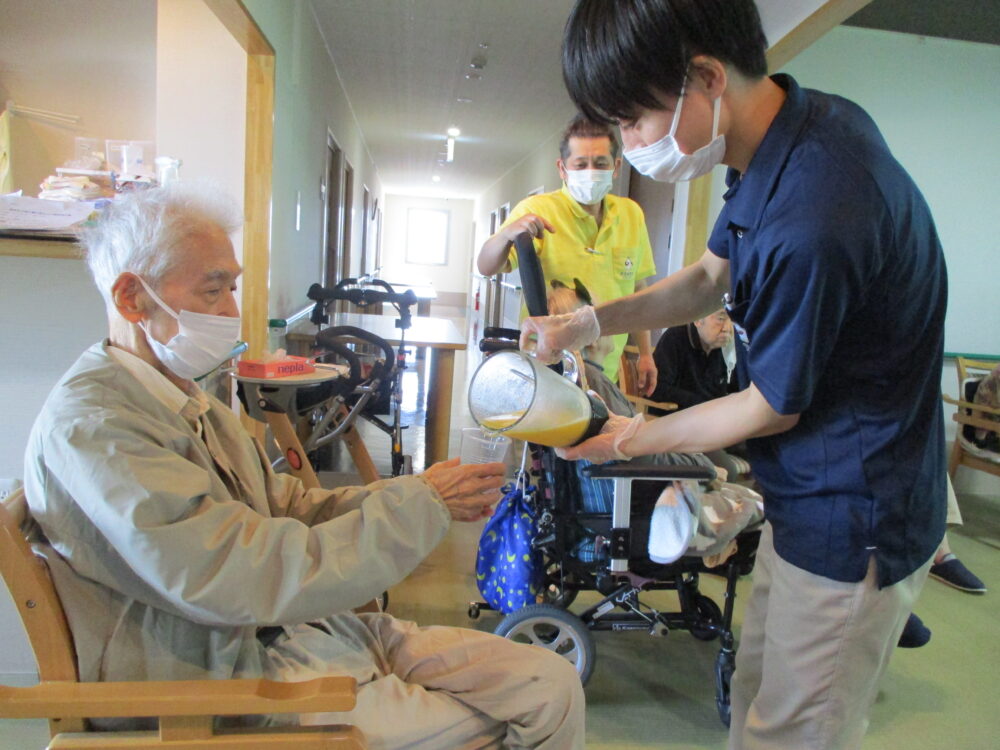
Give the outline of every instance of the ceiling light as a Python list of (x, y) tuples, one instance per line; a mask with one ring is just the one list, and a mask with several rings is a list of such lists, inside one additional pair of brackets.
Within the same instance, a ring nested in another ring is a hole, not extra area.
[(438, 175), (433, 175), (431, 179), (432, 179), (432, 181), (436, 183), (441, 181), (441, 177)]
[(450, 126), (446, 132), (449, 137), (454, 138), (460, 136), (461, 132), (459, 128), (454, 126)]
[(451, 163), (454, 159), (454, 153), (455, 141), (453, 137), (449, 137), (447, 140), (447, 150), (446, 161)]
[(461, 96), (456, 98), (456, 102), (465, 104), (469, 103), (472, 103), (473, 99), (466, 97), (461, 97)]
[(480, 80), (483, 76), (477, 72), (470, 72), (465, 75), (466, 80)]
[(486, 57), (482, 55), (475, 55), (470, 62), (470, 67), (476, 70), (481, 70), (486, 67), (487, 61)]

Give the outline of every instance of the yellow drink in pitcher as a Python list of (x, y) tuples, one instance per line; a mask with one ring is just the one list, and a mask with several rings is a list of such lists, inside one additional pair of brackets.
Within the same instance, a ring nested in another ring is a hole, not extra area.
[(576, 417), (570, 421), (559, 424), (549, 424), (542, 427), (529, 428), (517, 427), (506, 429), (522, 418), (524, 411), (508, 414), (498, 415), (482, 419), (480, 424), (484, 430), (492, 432), (501, 432), (510, 437), (541, 445), (552, 447), (562, 447), (571, 445), (577, 442), (585, 432), (590, 421), (590, 416)]

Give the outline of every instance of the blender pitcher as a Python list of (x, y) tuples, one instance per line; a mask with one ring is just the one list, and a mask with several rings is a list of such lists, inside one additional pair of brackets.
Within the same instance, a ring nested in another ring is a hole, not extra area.
[(468, 399), (472, 417), (483, 430), (551, 447), (564, 447), (574, 445), (597, 434), (608, 418), (607, 408), (602, 401), (586, 393), (566, 377), (561, 376), (532, 357), (518, 351), (503, 351), (486, 358), (477, 369), (471, 380)]

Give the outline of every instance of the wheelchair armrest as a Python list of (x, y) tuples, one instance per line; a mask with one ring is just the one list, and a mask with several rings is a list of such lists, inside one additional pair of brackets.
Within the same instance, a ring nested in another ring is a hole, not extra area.
[(637, 464), (623, 462), (589, 466), (582, 469), (582, 473), (586, 476), (593, 479), (604, 478), (617, 478), (653, 480), (657, 479), (670, 480), (687, 480), (710, 481), (716, 478), (715, 470), (706, 466), (683, 465), (659, 465)]

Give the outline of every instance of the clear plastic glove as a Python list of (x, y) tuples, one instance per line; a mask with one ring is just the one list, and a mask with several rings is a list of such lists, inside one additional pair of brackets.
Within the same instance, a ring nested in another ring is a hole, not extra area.
[(636, 415), (632, 418), (612, 414), (602, 428), (601, 433), (575, 446), (556, 449), (556, 455), (566, 460), (579, 460), (584, 459), (596, 464), (604, 463), (615, 460), (628, 460), (632, 457), (627, 455), (621, 450), (622, 443), (635, 435), (645, 420), (642, 415)]
[(593, 306), (584, 306), (571, 313), (560, 315), (527, 318), (522, 323), (519, 347), (525, 351), (531, 348), (530, 343), (534, 333), (536, 356), (540, 361), (551, 364), (560, 360), (562, 350), (574, 351), (580, 350), (596, 341), (600, 336), (600, 328)]

